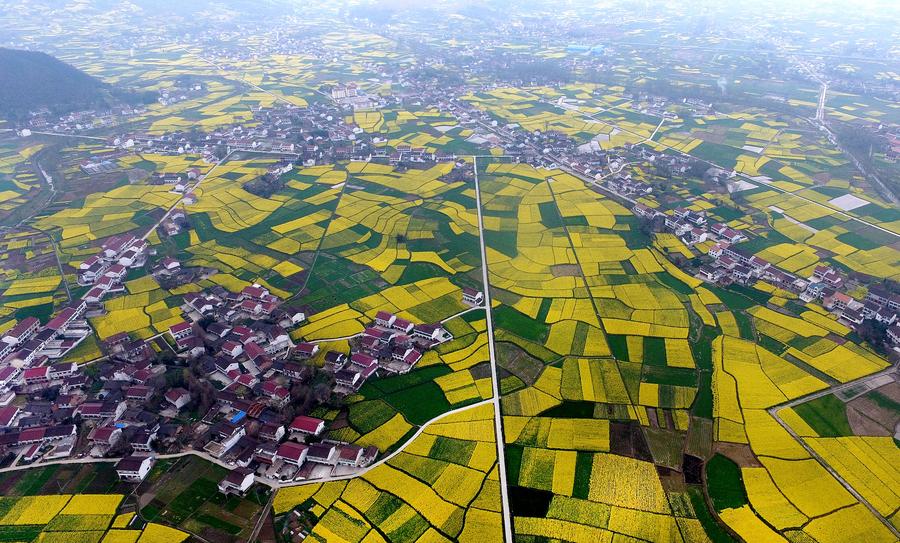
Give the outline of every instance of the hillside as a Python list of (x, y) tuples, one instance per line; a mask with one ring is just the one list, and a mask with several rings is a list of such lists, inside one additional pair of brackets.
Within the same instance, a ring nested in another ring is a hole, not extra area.
[(0, 48), (0, 116), (13, 119), (24, 117), (30, 111), (44, 107), (59, 113), (87, 107), (105, 104), (108, 86), (97, 79), (45, 53)]

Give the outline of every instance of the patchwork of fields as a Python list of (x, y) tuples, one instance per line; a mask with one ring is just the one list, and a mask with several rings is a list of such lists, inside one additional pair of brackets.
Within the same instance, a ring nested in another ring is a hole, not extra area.
[[(744, 540), (845, 541), (841, 523), (851, 522), (875, 541), (894, 540), (884, 524), (896, 511), (888, 483), (874, 484), (875, 469), (888, 478), (897, 449), (888, 439), (814, 430), (805, 420), (817, 420), (819, 429), (832, 414), (793, 414), (806, 404), (774, 414), (773, 407), (885, 369), (888, 363), (872, 352), (844, 339), (850, 331), (811, 306), (794, 314), (762, 305), (777, 296), (718, 289), (680, 272), (665, 256), (665, 249), (643, 235), (630, 212), (563, 172), (479, 160), (488, 272), (493, 299), (494, 339), (499, 369), (506, 481), (516, 539), (546, 538), (576, 541), (613, 541), (625, 536), (648, 541), (726, 541), (731, 536), (715, 522), (713, 514)], [(376, 382), (350, 402), (348, 425), (334, 435), (403, 451), (357, 481), (305, 485), (279, 491), (275, 508), (283, 512), (299, 505), (316, 538), (372, 539), (373, 522), (398, 516), (421, 539), (434, 528), (443, 538), (470, 540), (467, 521), (450, 529), (445, 516), (429, 518), (436, 506), (409, 502), (405, 489), (379, 487), (381, 471), (399, 468), (433, 489), (444, 504), (457, 503), (437, 489), (439, 463), (422, 473), (404, 460), (411, 455), (435, 456), (435, 444), (419, 445), (433, 431), (422, 411), (434, 413), (490, 397), (490, 375), (476, 370), (487, 361), (483, 320), (465, 315), (447, 323), (457, 338), (408, 376)], [(408, 444), (400, 438), (420, 423), (425, 433)], [(878, 511), (878, 517), (843, 487), (846, 482)], [(352, 303), (341, 311), (348, 318), (373, 305)], [(499, 515), (485, 528), (498, 540), (502, 534)], [(380, 491), (397, 500), (385, 515)], [(379, 535), (391, 540), (408, 538), (389, 533)], [(479, 359), (467, 354), (481, 344)], [(398, 425), (398, 414), (414, 424)], [(703, 494), (709, 494), (713, 511), (709, 510)]]
[[(58, 543), (319, 542), (835, 543), (900, 541), (900, 387), (894, 350), (900, 335), (900, 213), (872, 174), (895, 182), (900, 105), (868, 93), (897, 87), (898, 74), (861, 56), (891, 35), (854, 43), (852, 20), (810, 25), (805, 51), (746, 35), (778, 28), (748, 10), (727, 35), (690, 7), (690, 23), (637, 6), (562, 6), (559, 23), (538, 29), (536, 13), (522, 18), (483, 4), (455, 12), (440, 1), (420, 8), (311, 2), (271, 17), (259, 2), (260, 21), (225, 1), (173, 23), (127, 2), (92, 13), (92, 2), (32, 2), (41, 9), (0, 8), (0, 20), (11, 22), (11, 42), (43, 47), (88, 74), (144, 97), (123, 113), (44, 114), (27, 136), (14, 121), (0, 121), (0, 337), (33, 316), (44, 326), (64, 308), (87, 298), (83, 342), (59, 360), (32, 356), (43, 365), (77, 362), (74, 382), (22, 382), (0, 412), (11, 415), (1, 437), (42, 425), (76, 422), (75, 446), (84, 450), (96, 425), (73, 409), (85, 401), (128, 401), (128, 422), (105, 421), (128, 434), (151, 419), (161, 457), (140, 485), (120, 482), (110, 460), (133, 446), (120, 443), (105, 460), (26, 465), (25, 449), (0, 443), (0, 542)], [(100, 296), (82, 274), (109, 245), (131, 237), (147, 241), (146, 264), (128, 265)], [(711, 255), (731, 247), (744, 253), (767, 264), (789, 279), (716, 280)], [(359, 453), (355, 462), (329, 457), (285, 462), (278, 445), (339, 443), (332, 456)], [(339, 382), (334, 358), (369, 352), (374, 364), (360, 382)], [(864, 89), (857, 94), (805, 77), (832, 57), (826, 81), (860, 69)], [(220, 493), (219, 482), (236, 466), (249, 466), (256, 482), (240, 495)], [(126, 342), (148, 340), (146, 367), (105, 342)], [(850, 127), (878, 134), (851, 157), (842, 130)], [(239, 454), (210, 456), (233, 426), (241, 426)], [(286, 430), (298, 414), (322, 419), (322, 434)], [(590, 45), (593, 13), (622, 15)], [(149, 383), (156, 410), (126, 395), (133, 385)], [(169, 328), (187, 321), (196, 341), (182, 348)], [(288, 344), (284, 360), (266, 350), (272, 330)], [(204, 312), (186, 301), (213, 292), (217, 310)], [(163, 394), (183, 386), (191, 402), (184, 410)], [(384, 311), (410, 326), (391, 328), (377, 321)], [(855, 325), (843, 311), (849, 299), (864, 318)], [(417, 361), (396, 370), (409, 345)], [(884, 292), (885, 302), (868, 303), (871, 292)], [(447, 335), (428, 342), (432, 328)]]

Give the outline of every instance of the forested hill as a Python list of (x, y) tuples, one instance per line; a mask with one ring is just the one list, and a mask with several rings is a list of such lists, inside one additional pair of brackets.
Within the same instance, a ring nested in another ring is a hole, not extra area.
[(30, 111), (45, 107), (52, 111), (62, 113), (78, 109), (104, 105), (109, 87), (97, 79), (45, 53), (29, 51), (0, 48), (0, 117), (11, 119), (23, 118)]

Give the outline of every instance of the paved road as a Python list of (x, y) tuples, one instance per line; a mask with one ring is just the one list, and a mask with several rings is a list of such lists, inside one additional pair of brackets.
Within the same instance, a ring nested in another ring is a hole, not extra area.
[[(526, 144), (541, 155), (545, 156), (549, 159), (556, 162), (557, 168), (578, 178), (612, 197), (621, 199), (633, 204), (639, 203), (632, 198), (620, 194), (605, 187), (600, 181), (608, 177), (619, 173), (632, 163), (628, 162), (624, 163), (615, 171), (612, 170), (598, 179), (589, 177), (565, 165), (561, 160), (560, 156), (553, 154), (544, 155), (541, 149), (532, 144)], [(496, 128), (490, 126), (480, 121), (476, 121), (483, 128), (494, 133), (507, 141), (511, 140), (509, 135)], [(477, 155), (472, 158), (487, 158), (491, 159), (504, 158), (516, 158), (514, 157), (499, 156), (489, 155)]]
[(15, 225), (0, 226), (0, 231), (11, 231), (20, 227), (49, 206), (55, 198), (57, 193), (52, 177), (43, 169), (39, 162), (41, 155), (48, 149), (43, 149), (31, 157), (31, 166), (33, 171), (49, 188), (49, 192), (46, 200), (39, 207), (34, 210), (27, 216), (18, 221)]
[[(668, 49), (691, 49), (705, 51), (715, 53), (723, 53), (730, 52), (746, 54), (756, 54), (761, 52), (750, 46), (744, 48), (724, 47), (718, 48), (701, 45), (696, 45), (677, 43), (666, 43), (662, 45), (658, 43), (619, 41), (615, 41), (611, 45), (627, 45), (635, 47), (645, 47), (657, 50), (662, 46)], [(844, 60), (853, 60), (871, 62), (872, 58), (858, 56), (831, 54), (822, 52), (808, 51), (793, 51), (792, 55), (839, 59)], [(764, 50), (761, 53), (774, 52)]]
[[(311, 340), (307, 341), (313, 344), (324, 343), (347, 340), (364, 335), (364, 331), (360, 333), (346, 336), (326, 338)], [(462, 311), (452, 315), (440, 321), (441, 324), (472, 311), (483, 308), (483, 306), (473, 306)]]
[(641, 143), (647, 143), (651, 142), (662, 126), (666, 120), (665, 116), (660, 121), (660, 122), (648, 138)]
[(827, 395), (840, 392), (844, 390), (852, 388), (860, 384), (887, 375), (898, 374), (898, 366), (891, 366), (883, 370), (854, 380), (839, 384), (808, 394), (769, 408), (770, 413), (774, 413), (783, 409), (795, 406), (821, 397)]
[(67, 298), (69, 302), (72, 302), (72, 296), (71, 292), (66, 275), (63, 269), (59, 255), (59, 249), (56, 242), (50, 234), (46, 234), (53, 248), (55, 257), (62, 281), (67, 293)]
[(876, 189), (884, 199), (894, 204), (898, 204), (898, 199), (894, 192), (867, 166), (862, 163), (853, 152), (841, 145), (836, 135), (832, 130), (825, 117), (825, 107), (828, 88), (828, 81), (822, 76), (807, 62), (797, 58), (796, 54), (789, 54), (788, 59), (806, 72), (808, 76), (820, 85), (820, 94), (813, 123), (826, 134), (830, 142), (852, 161), (857, 170), (868, 180), (874, 183)]
[[(237, 151), (233, 151), (217, 162), (206, 174), (199, 177), (195, 184), (185, 190), (185, 194), (192, 192), (198, 188), (199, 188), (203, 181), (211, 176), (216, 169), (229, 160), (230, 156)], [(184, 196), (182, 194), (173, 204), (159, 220), (152, 226), (148, 230), (141, 238), (142, 240), (146, 240), (169, 216), (183, 201)]]
[[(866, 506), (883, 524), (891, 530), (894, 535), (900, 538), (900, 532), (890, 521), (886, 519), (860, 494), (845, 480), (792, 429), (778, 416), (778, 410), (789, 407), (823, 396), (856, 386), (862, 382), (878, 378), (897, 371), (897, 367), (890, 367), (880, 372), (852, 381), (831, 387), (771, 408), (768, 411), (776, 420), (814, 458), (860, 502)], [(479, 215), (479, 225), (481, 228), (481, 205), (479, 199), (478, 203)], [(492, 369), (495, 368), (494, 360), (492, 351)], [(576, 172), (570, 171), (574, 175), (585, 178)], [(486, 300), (488, 307), (490, 307), (490, 299)], [(491, 346), (494, 338), (491, 334)], [(507, 504), (505, 501), (504, 510), (506, 511)], [(485, 249), (482, 240), (482, 251)], [(480, 193), (476, 187), (476, 195)], [(485, 266), (485, 282), (487, 282)], [(490, 316), (487, 321), (490, 323)]]
[(474, 177), (479, 234), (479, 240), (482, 262), (484, 303), (486, 314), (486, 319), (493, 394), (491, 401), (494, 406), (495, 430), (495, 437), (499, 467), (498, 471), (500, 478), (502, 512), (505, 541), (509, 543), (513, 541), (511, 521), (512, 514), (510, 509), (507, 488), (504, 440), (502, 428), (502, 422), (498, 371), (494, 343), (494, 336), (492, 320), (492, 309), (488, 268), (488, 263), (484, 238), (484, 228), (481, 197), (478, 171), (477, 158), (473, 158)]
[[(64, 465), (96, 463), (113, 463), (118, 462), (122, 458), (98, 458), (86, 456), (82, 458), (71, 458), (41, 462), (26, 465), (10, 466), (4, 468), (0, 468), (0, 473), (24, 470), (55, 465)], [(153, 455), (157, 459), (166, 459), (179, 458), (192, 455), (197, 456), (226, 468), (230, 470), (234, 468), (217, 459), (213, 458), (207, 454), (199, 451), (190, 450), (172, 454)]]
[[(320, 255), (323, 242), (328, 233), (328, 228), (324, 228), (318, 241), (312, 261), (308, 269), (302, 285), (296, 292), (285, 300), (284, 303), (287, 303), (301, 296), (307, 288)], [(339, 206), (348, 185), (346, 180), (341, 186), (341, 190), (337, 197), (337, 203), (331, 213), (329, 220), (329, 224), (336, 218)]]
[[(248, 81), (243, 74), (237, 76), (240, 82), (259, 92), (261, 92), (270, 95), (278, 101), (297, 107), (295, 104), (285, 98)], [(224, 72), (229, 71), (221, 65), (209, 59), (200, 58), (202, 60)], [(317, 90), (318, 93), (325, 94)], [(325, 95), (326, 96), (330, 99), (330, 96)]]
[(87, 457), (83, 458), (73, 458), (61, 460), (57, 460), (46, 462), (42, 462), (26, 465), (16, 465), (0, 468), (0, 473), (12, 472), (55, 465), (68, 465), (77, 464), (100, 463), (110, 463), (119, 462), (119, 458), (108, 459), (100, 458)]
[[(441, 420), (454, 414), (488, 404), (494, 404), (495, 400), (493, 398), (452, 410), (442, 414), (430, 420), (421, 426), (410, 438), (391, 454), (384, 457), (378, 461), (353, 473), (337, 476), (331, 476), (322, 478), (299, 481), (291, 481), (283, 482), (257, 478), (257, 480), (274, 488), (285, 488), (327, 482), (348, 480), (359, 477), (385, 463), (395, 456), (399, 454), (427, 429), (429, 425), (439, 422)], [(498, 470), (502, 473), (503, 469)]]
[(255, 542), (265, 522), (268, 517), (273, 505), (274, 500), (277, 494), (277, 491), (272, 491), (268, 501), (260, 513), (258, 520), (251, 535), (247, 540), (249, 542)]
[(823, 122), (825, 117), (824, 115), (826, 98), (827, 94), (828, 87), (827, 82), (822, 82), (821, 88), (821, 92), (820, 97), (818, 103), (816, 115), (816, 120)]
[(94, 141), (99, 141), (105, 143), (107, 142), (107, 138), (92, 136), (69, 134), (63, 133), (59, 133), (40, 131), (32, 131), (32, 134), (36, 134), (48, 136), (62, 137), (69, 138), (73, 138), (86, 139)]
[(830, 387), (770, 408), (767, 411), (807, 452), (813, 458), (817, 461), (851, 494), (861, 503), (869, 509), (873, 515), (885, 525), (896, 536), (900, 540), (900, 531), (891, 521), (887, 519), (864, 497), (835, 470), (789, 425), (779, 415), (780, 410), (813, 400), (820, 397), (842, 391), (868, 381), (879, 378), (885, 375), (894, 374), (898, 371), (897, 366), (892, 366), (884, 370), (849, 382)]

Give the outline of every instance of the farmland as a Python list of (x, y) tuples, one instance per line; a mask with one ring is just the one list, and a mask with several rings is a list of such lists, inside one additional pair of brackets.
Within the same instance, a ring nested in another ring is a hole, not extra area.
[(247, 539), (259, 520), (262, 509), (268, 498), (268, 488), (255, 487), (245, 496), (224, 496), (218, 491), (217, 484), (227, 473), (226, 468), (190, 456), (174, 461), (164, 461), (158, 464), (138, 489), (139, 494), (138, 509), (142, 519), (180, 528), (187, 532), (209, 540), (224, 541), (239, 541)]
[(187, 539), (188, 534), (163, 525), (154, 523), (136, 524), (132, 521), (133, 514), (116, 515), (123, 495), (101, 495), (79, 494), (75, 495), (41, 495), (17, 497), (4, 497), (0, 504), (3, 514), (0, 524), (0, 532), (5, 540), (19, 539), (24, 540), (36, 539), (42, 541), (124, 541), (150, 543), (158, 541), (170, 541), (178, 543)]
[(4, 537), (75, 538), (79, 541), (184, 541), (193, 535), (215, 538), (219, 541), (237, 541), (246, 537), (256, 524), (260, 512), (267, 498), (265, 489), (256, 489), (245, 497), (223, 497), (216, 488), (217, 482), (228, 470), (188, 455), (185, 459), (159, 462), (144, 483), (135, 490), (133, 485), (119, 482), (111, 464), (88, 464), (44, 467), (33, 470), (5, 473), (0, 481), (5, 496), (0, 504), (3, 515), (0, 524)]
[(274, 501), (275, 512), (298, 511), (297, 517), (312, 525), (309, 537), (314, 541), (329, 541), (335, 539), (358, 540), (375, 531), (390, 540), (416, 540), (422, 537), (447, 538), (460, 541), (502, 541), (500, 497), (492, 405), (483, 403), (434, 421), (399, 453), (359, 478), (345, 481), (305, 485), (281, 490)]
[[(900, 218), (896, 192), (900, 141), (895, 8), (839, 10), (829, 3), (786, 10), (763, 0), (737, 14), (724, 6), (582, 2), (387, 4), (271, 1), (174, 3), (167, 13), (143, 0), (125, 3), (16, 1), (0, 7), (0, 46), (45, 51), (101, 85), (101, 101), (66, 111), (51, 105), (0, 121), (0, 541), (113, 543), (287, 541), (730, 542), (830, 543), (900, 541), (900, 381)], [(125, 456), (140, 462), (153, 455), (153, 468), (137, 477), (114, 468)]]

